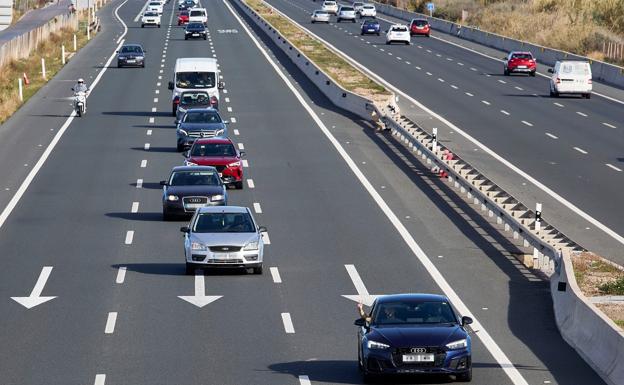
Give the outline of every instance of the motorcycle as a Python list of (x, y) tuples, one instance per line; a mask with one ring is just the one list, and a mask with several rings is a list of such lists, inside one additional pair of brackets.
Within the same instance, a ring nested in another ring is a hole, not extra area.
[(74, 102), (73, 100), (74, 109), (78, 117), (80, 117), (86, 113), (86, 97), (87, 93), (84, 91), (77, 91), (79, 92), (74, 92)]

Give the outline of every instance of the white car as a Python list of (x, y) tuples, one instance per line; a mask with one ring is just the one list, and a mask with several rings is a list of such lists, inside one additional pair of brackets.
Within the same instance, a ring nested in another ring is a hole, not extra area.
[(328, 0), (324, 1), (322, 5), (321, 10), (325, 11), (331, 14), (337, 14), (338, 10), (338, 6), (336, 1), (335, 1)]
[(153, 25), (158, 27), (159, 29), (161, 26), (161, 16), (157, 13), (159, 12), (151, 11), (145, 11), (142, 16), (141, 19), (141, 27), (144, 28), (144, 26), (149, 25)]
[(410, 32), (406, 25), (396, 24), (395, 25), (391, 25), (387, 31), (386, 36), (386, 44), (390, 44), (394, 42), (402, 42), (409, 45), (410, 43)]
[(557, 61), (554, 68), (548, 70), (552, 75), (549, 83), (550, 87), (550, 96), (557, 97), (561, 94), (579, 94), (588, 99), (591, 97), (592, 89), (592, 77), (591, 66), (588, 61), (579, 61), (566, 60), (562, 61)]
[(191, 8), (189, 11), (189, 23), (203, 23), (205, 26), (207, 23), (207, 18), (208, 20), (207, 12), (205, 8)]
[(328, 12), (321, 10), (316, 10), (312, 13), (311, 18), (311, 23), (322, 22), (329, 23), (330, 21), (330, 16)]
[(364, 4), (363, 2), (354, 2), (353, 1), (352, 6), (355, 10), (358, 14), (361, 10)]
[(146, 11), (149, 11), (156, 12), (160, 15), (162, 15), (163, 11), (163, 5), (158, 1), (150, 1), (147, 6)]
[(337, 13), (337, 21), (338, 23), (344, 20), (351, 21), (354, 23), (356, 22), (356, 12), (354, 8), (350, 6), (340, 6), (340, 7)]
[(370, 4), (364, 4), (359, 12), (360, 17), (369, 17), (376, 18), (376, 9), (374, 5)]

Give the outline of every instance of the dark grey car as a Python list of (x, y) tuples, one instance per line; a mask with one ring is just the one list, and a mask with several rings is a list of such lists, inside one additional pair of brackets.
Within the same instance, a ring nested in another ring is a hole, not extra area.
[(128, 45), (123, 45), (117, 53), (117, 65), (119, 68), (123, 67), (132, 66), (145, 67), (145, 55), (146, 51), (142, 47), (141, 45), (135, 44), (126, 44)]
[(217, 110), (213, 108), (194, 108), (186, 111), (184, 116), (177, 126), (176, 132), (177, 136), (177, 150), (182, 151), (191, 147), (195, 140), (199, 138), (209, 138), (216, 137), (225, 138), (228, 136), (227, 121), (222, 120)]
[(221, 206), (227, 204), (227, 194), (226, 187), (220, 178), (216, 168), (209, 166), (179, 166), (173, 168), (168, 180), (160, 182), (163, 187), (163, 195), (162, 199), (163, 209), (163, 220), (170, 220), (176, 217), (189, 216), (193, 214), (198, 208), (206, 206)]
[(218, 102), (216, 97), (210, 97), (207, 92), (203, 91), (184, 91), (180, 96), (179, 103), (177, 108), (175, 124), (181, 122), (187, 110), (191, 109), (216, 107)]

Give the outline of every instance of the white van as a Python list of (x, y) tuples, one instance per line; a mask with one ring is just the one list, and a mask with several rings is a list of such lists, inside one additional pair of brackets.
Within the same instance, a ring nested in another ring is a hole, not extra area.
[(205, 26), (207, 23), (207, 12), (205, 8), (191, 8), (189, 11), (189, 23), (203, 23)]
[(181, 93), (188, 90), (203, 91), (207, 92), (211, 100), (211, 104), (214, 108), (218, 108), (219, 96), (219, 89), (223, 89), (224, 83), (219, 80), (219, 70), (217, 64), (217, 60), (213, 58), (177, 58), (174, 70), (173, 81), (169, 81), (168, 88), (173, 91), (172, 98), (172, 115), (176, 116), (177, 109)]
[(590, 99), (592, 91), (592, 76), (590, 63), (587, 61), (557, 61), (554, 67), (547, 71), (552, 74), (550, 81), (550, 96), (557, 97), (561, 94), (580, 94), (584, 97)]

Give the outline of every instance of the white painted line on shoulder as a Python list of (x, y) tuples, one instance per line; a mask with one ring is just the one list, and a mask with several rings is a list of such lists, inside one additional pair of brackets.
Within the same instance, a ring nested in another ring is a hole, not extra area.
[(127, 231), (124, 243), (127, 245), (131, 245), (133, 241), (134, 233), (134, 231), (132, 230), (128, 230), (130, 231)]
[(264, 231), (266, 232), (262, 232), (261, 235), (263, 239), (264, 244), (267, 245), (271, 244), (270, 238), (268, 232)]
[(141, 168), (145, 168), (147, 165), (147, 159), (146, 161), (145, 159), (141, 161), (140, 166)]
[(290, 334), (294, 334), (295, 332), (290, 313), (281, 313), (281, 315), (284, 327), (286, 333)]
[(532, 123), (528, 122), (523, 120), (522, 122), (521, 120), (522, 123), (528, 126), (532, 127), (533, 125)]
[(501, 113), (508, 116), (511, 114), (505, 110), (500, 110)]
[(506, 84), (506, 81), (502, 80), (498, 79), (500, 80), (497, 81), (503, 84)]
[(472, 93), (466, 92), (465, 93), (466, 95), (471, 97), (474, 96)]
[(136, 201), (132, 203), (131, 209), (131, 213), (137, 213), (139, 208), (139, 202), (136, 202)]
[(117, 312), (109, 312), (105, 328), (105, 334), (112, 334), (114, 331), (115, 326), (117, 318)]
[(554, 102), (553, 104), (559, 107), (564, 107), (564, 105), (557, 102)]
[(235, 117), (231, 117), (230, 120), (232, 123), (236, 123), (237, 121)]
[(255, 188), (255, 185), (253, 179), (247, 179), (247, 183), (249, 188)]
[(138, 189), (142, 188), (143, 183), (143, 179), (137, 179), (136, 184), (136, 188), (140, 188)]
[(514, 88), (520, 91), (523, 91), (524, 89), (520, 87), (516, 86)]
[[(104, 374), (97, 374), (95, 377), (94, 385), (105, 385), (106, 375)], [(146, 3), (147, 5), (147, 2)]]
[(125, 280), (126, 273), (127, 271), (127, 267), (125, 266), (120, 266), (117, 273), (116, 282), (118, 284), (122, 284)]
[(146, 151), (150, 149), (150, 143), (145, 143), (144, 146), (144, 150), (146, 150)]
[(575, 113), (581, 116), (585, 117), (589, 116), (588, 115), (582, 112), (578, 111)]
[(308, 376), (306, 375), (299, 375), (299, 381), (300, 385), (311, 385), (311, 382)]
[(244, 148), (245, 148), (243, 143), (238, 143), (237, 146), (238, 144), (238, 149), (240, 150), (244, 150)]
[(254, 204), (253, 202), (253, 205), (255, 213), (259, 214), (262, 213), (262, 209), (260, 203), (255, 202)]
[(588, 154), (588, 152), (578, 147), (573, 147), (573, 149), (583, 154)]
[(491, 103), (485, 100), (482, 100), (482, 103), (489, 106), (490, 104), (491, 106)]
[(277, 267), (270, 267), (270, 270), (272, 277), (274, 283), (282, 283), (282, 280), (279, 271)]
[(558, 139), (558, 137), (550, 133), (546, 132), (545, 134), (551, 138), (554, 139)]
[(234, 129), (234, 135), (239, 136), (237, 135), (241, 135), (240, 134), (238, 129)]
[(605, 122), (602, 123), (602, 124), (610, 128), (615, 128), (617, 127), (613, 125)]
[(150, 129), (149, 129), (146, 131), (146, 135), (149, 136), (153, 135), (152, 134), (152, 130)]
[(608, 167), (616, 171), (621, 172), (622, 172), (622, 169), (618, 168), (618, 167), (611, 165), (613, 164), (606, 163), (608, 164), (604, 164)]

